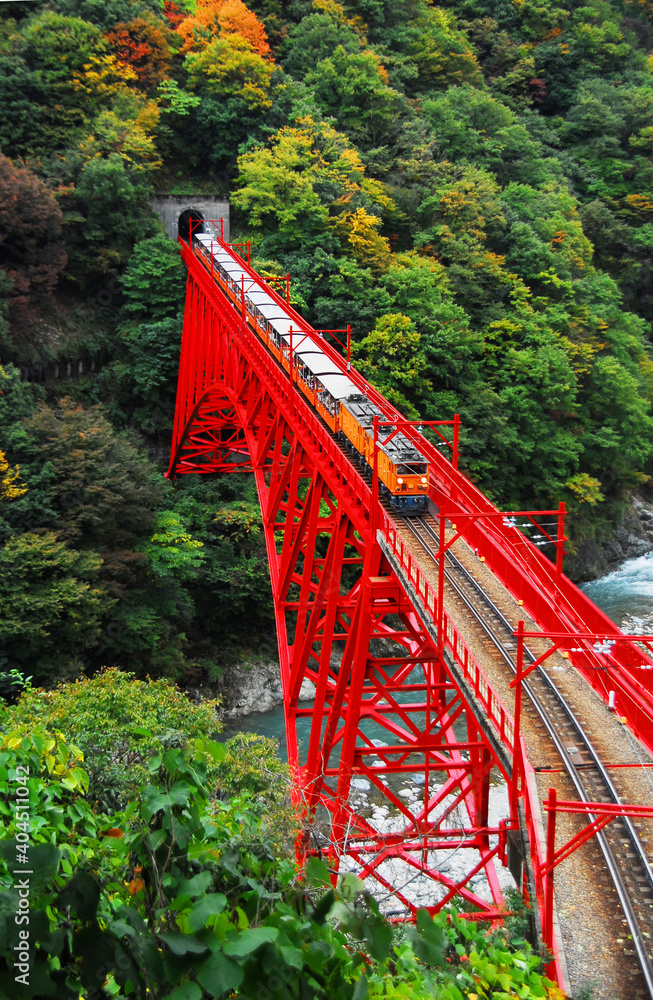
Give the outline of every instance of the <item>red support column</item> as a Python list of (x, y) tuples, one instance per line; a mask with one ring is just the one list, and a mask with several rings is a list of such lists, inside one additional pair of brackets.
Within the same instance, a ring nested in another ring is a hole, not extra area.
[(524, 660), (524, 623), (521, 619), (518, 624), (517, 637), (517, 652), (515, 686), (514, 726), (513, 747), (513, 770), (511, 786), (511, 813), (514, 820), (518, 816), (518, 802), (521, 791), (520, 785), (523, 778), (522, 772), (521, 749), (521, 733), (522, 679)]
[(549, 793), (547, 819), (546, 844), (546, 861), (547, 869), (545, 877), (544, 897), (545, 909), (543, 927), (543, 939), (546, 946), (552, 951), (554, 950), (553, 923), (553, 898), (554, 885), (556, 814), (557, 793), (555, 788), (550, 788)]
[(437, 609), (437, 648), (438, 658), (442, 664), (444, 656), (444, 588), (446, 543), (445, 536), (446, 516), (440, 512), (439, 519), (439, 537), (438, 560), (438, 586)]
[(556, 546), (556, 574), (555, 578), (556, 600), (559, 596), (561, 578), (562, 576), (564, 552), (564, 543), (566, 540), (564, 533), (565, 527), (566, 504), (560, 501), (558, 509), (558, 516)]
[(378, 526), (379, 486), (378, 453), (379, 449), (378, 444), (379, 422), (379, 417), (377, 413), (373, 419), (373, 478), (372, 501), (372, 506), (370, 514), (370, 522), (372, 539), (376, 540), (376, 533)]

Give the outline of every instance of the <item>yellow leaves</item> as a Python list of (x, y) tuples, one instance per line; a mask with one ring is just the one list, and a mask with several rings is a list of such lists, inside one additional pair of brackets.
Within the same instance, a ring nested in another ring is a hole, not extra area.
[(252, 47), (249, 41), (237, 34), (215, 38), (201, 53), (188, 53), (185, 64), (188, 74), (189, 89), (224, 96), (241, 96), (252, 110), (268, 110), (272, 104), (269, 95), (272, 76), (275, 70), (275, 64), (261, 57)]
[(562, 336), (560, 340), (561, 345), (567, 357), (576, 376), (588, 374), (591, 370), (593, 365), (594, 357), (607, 346), (605, 343), (600, 341), (593, 336), (583, 342), (572, 342), (569, 338)]
[(351, 246), (354, 258), (363, 267), (369, 267), (375, 271), (385, 271), (389, 265), (391, 253), (389, 241), (377, 232), (381, 220), (370, 214), (363, 208), (359, 208), (354, 211), (341, 216), (336, 223), (336, 229), (347, 234), (347, 242)]
[(21, 750), (27, 753), (32, 752), (39, 759), (42, 771), (48, 774), (50, 780), (60, 781), (69, 790), (85, 792), (88, 788), (88, 774), (79, 765), (83, 760), (83, 755), (77, 746), (68, 743), (63, 735), (58, 732), (54, 735), (36, 727), (24, 725), (0, 738), (0, 750), (4, 747), (12, 751)]
[(599, 480), (584, 473), (580, 473), (565, 482), (565, 488), (569, 489), (572, 493), (575, 501), (580, 504), (586, 503), (592, 506), (600, 502), (603, 502), (605, 498), (600, 489), (601, 485)]
[(100, 112), (93, 124), (93, 133), (80, 143), (79, 149), (85, 162), (115, 152), (135, 171), (149, 171), (158, 169), (161, 165), (154, 139), (160, 116), (160, 111), (155, 102), (147, 100), (132, 92), (126, 92), (119, 97), (112, 109)]
[(0, 448), (0, 501), (8, 501), (16, 498), (26, 493), (28, 488), (20, 482), (20, 466), (10, 467), (4, 452)]
[(72, 88), (76, 91), (85, 93), (88, 97), (95, 100), (99, 98), (103, 100), (117, 93), (125, 84), (137, 80), (137, 76), (133, 69), (117, 59), (115, 55), (91, 55), (89, 62), (84, 64), (84, 72), (74, 71), (71, 76)]

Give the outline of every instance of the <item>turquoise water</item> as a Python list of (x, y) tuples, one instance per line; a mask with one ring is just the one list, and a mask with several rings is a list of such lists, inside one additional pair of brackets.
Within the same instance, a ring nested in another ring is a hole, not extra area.
[[(225, 740), (239, 732), (254, 733), (276, 739), (279, 744), (279, 753), (283, 761), (287, 760), (287, 750), (283, 706), (279, 707), (269, 711), (260, 713), (255, 713), (232, 720), (225, 725), (220, 738)], [(297, 730), (300, 753), (303, 746), (306, 746), (310, 735), (310, 717), (298, 719)], [(310, 708), (310, 702), (305, 706)]]
[(608, 615), (617, 626), (631, 633), (653, 633), (653, 552), (643, 556), (628, 560), (612, 573), (583, 585), (582, 589), (592, 601)]

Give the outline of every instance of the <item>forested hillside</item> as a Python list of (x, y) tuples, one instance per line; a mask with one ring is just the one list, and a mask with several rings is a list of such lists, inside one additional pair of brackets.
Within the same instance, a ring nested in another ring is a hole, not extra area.
[[(653, 10), (644, 0), (538, 5), (537, 0), (457, 0), (437, 6), (424, 0), (251, 0), (39, 0), (0, 6), (0, 581), (2, 670), (22, 672), (47, 685), (109, 664), (198, 683), (214, 680), (240, 650), (274, 643), (265, 557), (253, 484), (245, 479), (169, 484), (162, 477), (174, 402), (184, 276), (175, 248), (148, 207), (152, 192), (227, 194), (232, 204), (232, 234), (253, 241), (254, 263), (268, 275), (291, 273), (293, 301), (316, 326), (353, 325), (355, 364), (408, 415), (439, 420), (462, 414), (462, 455), (467, 472), (496, 501), (507, 508), (569, 503), (573, 545), (608, 536), (630, 491), (648, 484), (653, 446), (652, 394), (653, 98), (651, 59)], [(19, 368), (93, 357), (95, 373), (41, 384), (21, 381)]]

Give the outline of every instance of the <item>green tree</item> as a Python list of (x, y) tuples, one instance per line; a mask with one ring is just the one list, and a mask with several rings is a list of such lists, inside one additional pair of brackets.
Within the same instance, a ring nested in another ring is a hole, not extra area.
[(205, 558), (204, 553), (200, 551), (204, 543), (194, 538), (188, 532), (180, 517), (173, 511), (161, 511), (155, 516), (154, 523), (155, 532), (151, 537), (145, 550), (149, 572), (159, 577), (171, 577), (182, 580), (196, 579)]
[(353, 345), (352, 353), (362, 374), (393, 402), (403, 408), (407, 416), (416, 417), (418, 413), (409, 401), (418, 401), (432, 390), (432, 385), (427, 376), (429, 365), (420, 345), (421, 337), (408, 317), (397, 313), (384, 315), (378, 319), (372, 332), (358, 344)]
[(122, 410), (126, 413), (128, 422), (142, 433), (165, 440), (167, 445), (172, 427), (179, 366), (179, 358), (182, 328), (181, 316), (154, 322), (127, 326), (120, 331), (120, 342), (119, 355), (112, 367), (111, 373), (118, 382), (117, 392)]
[(453, 12), (424, 4), (414, 23), (414, 35), (408, 52), (418, 71), (417, 81), (408, 85), (412, 91), (445, 90), (450, 87), (466, 83), (476, 86), (481, 84), (481, 74), (476, 55), (464, 32), (460, 30)]
[(53, 408), (41, 403), (33, 415), (15, 426), (10, 438), (10, 452), (19, 456), (30, 489), (24, 498), (19, 498), (11, 508), (17, 530), (26, 530), (28, 526), (54, 529), (64, 542), (96, 550), (134, 547), (150, 527), (153, 507), (157, 505), (165, 489), (157, 471), (139, 453), (127, 437), (115, 432), (100, 406), (85, 408), (66, 398)]
[(36, 72), (44, 87), (47, 102), (41, 116), (49, 139), (47, 152), (59, 147), (65, 147), (70, 133), (83, 126), (94, 113), (108, 104), (120, 88), (135, 77), (134, 72), (116, 59), (100, 29), (81, 18), (67, 17), (50, 10), (45, 10), (27, 23), (20, 40), (20, 53), (29, 67)]
[(167, 680), (137, 680), (133, 674), (112, 668), (104, 670), (91, 678), (81, 678), (74, 683), (64, 682), (49, 690), (34, 687), (24, 692), (16, 704), (8, 710), (3, 722), (6, 731), (19, 728), (42, 728), (50, 734), (62, 733), (69, 744), (79, 747), (83, 754), (89, 778), (88, 797), (98, 809), (124, 808), (133, 794), (148, 781), (148, 761), (172, 746), (183, 746), (197, 738), (215, 738), (222, 727), (218, 719), (218, 703), (210, 700), (196, 704)]
[(138, 176), (134, 177), (118, 152), (112, 152), (105, 158), (96, 158), (89, 161), (82, 170), (76, 185), (63, 192), (63, 207), (69, 221), (68, 243), (70, 259), (69, 276), (83, 288), (97, 287), (97, 281), (106, 281), (120, 273), (127, 262), (136, 243), (155, 234), (157, 228), (149, 204), (151, 190), (148, 183)]
[(124, 310), (132, 319), (158, 321), (178, 316), (183, 303), (185, 273), (176, 244), (167, 236), (159, 234), (136, 244), (122, 278), (124, 294)]
[(392, 141), (396, 137), (402, 117), (408, 113), (408, 108), (400, 94), (388, 85), (386, 72), (378, 56), (373, 51), (347, 52), (342, 46), (338, 46), (331, 57), (323, 60), (306, 76), (306, 83), (312, 90), (318, 105), (324, 114), (335, 118), (339, 128), (364, 150), (369, 150)]
[(10, 666), (28, 668), (38, 682), (51, 683), (64, 676), (71, 676), (79, 669), (81, 656), (96, 643), (100, 630), (100, 618), (112, 602), (97, 584), (101, 560), (97, 554), (68, 549), (52, 532), (28, 533), (12, 537), (0, 550), (0, 602), (4, 610), (0, 626), (0, 647)]
[(343, 8), (335, 2), (303, 17), (298, 24), (293, 25), (288, 39), (281, 48), (281, 60), (284, 70), (296, 79), (302, 79), (323, 59), (332, 57), (338, 46), (346, 53), (356, 53), (361, 51), (361, 39), (347, 19)]
[(526, 127), (520, 123), (516, 114), (501, 101), (486, 92), (467, 85), (463, 87), (450, 87), (442, 94), (424, 101), (423, 114), (433, 133), (433, 137), (441, 158), (454, 162), (465, 160), (479, 167), (492, 171), (502, 185), (514, 180), (527, 182), (536, 186), (558, 171), (557, 165), (553, 159), (544, 160), (540, 144), (531, 137)]

